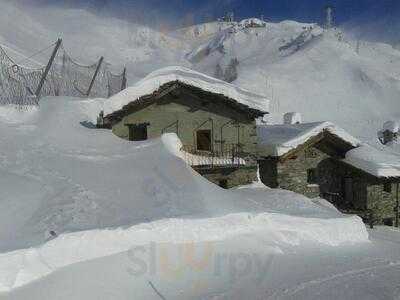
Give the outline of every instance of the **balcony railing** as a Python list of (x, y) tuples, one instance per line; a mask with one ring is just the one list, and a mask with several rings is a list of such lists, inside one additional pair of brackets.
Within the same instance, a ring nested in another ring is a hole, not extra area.
[(214, 151), (205, 151), (197, 150), (195, 146), (187, 145), (183, 146), (181, 150), (182, 151), (184, 160), (190, 165), (194, 167), (238, 167), (247, 165), (246, 161), (245, 156), (242, 152), (240, 146), (232, 144), (226, 144), (221, 149)]

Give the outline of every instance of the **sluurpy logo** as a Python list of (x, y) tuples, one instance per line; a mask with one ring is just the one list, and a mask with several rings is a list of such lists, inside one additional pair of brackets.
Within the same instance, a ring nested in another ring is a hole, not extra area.
[[(215, 243), (211, 242), (196, 243), (168, 244), (157, 244), (153, 242), (147, 245), (139, 246), (130, 249), (127, 253), (130, 264), (127, 268), (127, 272), (132, 276), (137, 278), (142, 277), (157, 277), (164, 280), (174, 281), (183, 279), (187, 276), (191, 276), (195, 278), (202, 278), (219, 277), (228, 280), (232, 285), (247, 277), (255, 280), (257, 284), (262, 284), (273, 264), (274, 254), (249, 253), (230, 251), (217, 251)], [(195, 279), (193, 282), (193, 288), (197, 288), (201, 286)]]

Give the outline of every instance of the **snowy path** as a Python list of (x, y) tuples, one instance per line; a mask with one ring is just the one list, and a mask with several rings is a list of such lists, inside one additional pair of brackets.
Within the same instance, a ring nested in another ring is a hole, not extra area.
[[(383, 280), (387, 281), (387, 276), (392, 277), (399, 278), (400, 272), (400, 260), (396, 261), (386, 261), (370, 267), (352, 269), (348, 271), (304, 282), (295, 286), (295, 287), (276, 292), (268, 298), (273, 299), (310, 299), (310, 297), (317, 299), (316, 296), (323, 298), (322, 294), (330, 294), (331, 297), (337, 297), (338, 293), (336, 288), (343, 288), (349, 290), (345, 293), (368, 293), (364, 286), (358, 290), (354, 290), (359, 281), (370, 284), (371, 276), (375, 280)], [(393, 296), (399, 296), (400, 294), (399, 286), (393, 285)], [(367, 295), (370, 297), (381, 297), (381, 295), (375, 291), (375, 295)]]

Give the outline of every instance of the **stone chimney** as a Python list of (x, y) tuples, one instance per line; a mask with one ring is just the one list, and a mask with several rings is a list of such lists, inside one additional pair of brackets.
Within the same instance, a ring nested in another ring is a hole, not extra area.
[(284, 121), (283, 119), (284, 124), (288, 125), (301, 124), (302, 122), (302, 118), (300, 113), (296, 112), (289, 112), (284, 115)]
[(396, 141), (398, 138), (400, 129), (400, 125), (398, 122), (392, 121), (388, 121), (384, 123), (383, 128), (382, 130), (378, 132), (378, 137), (382, 144), (386, 145), (387, 144)]

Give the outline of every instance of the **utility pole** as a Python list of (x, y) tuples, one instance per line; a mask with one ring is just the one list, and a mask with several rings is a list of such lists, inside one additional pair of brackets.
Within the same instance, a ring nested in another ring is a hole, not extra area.
[(56, 43), (56, 45), (50, 58), (48, 63), (42, 76), (39, 84), (36, 90), (35, 94), (38, 104), (42, 89), (48, 74), (50, 70), (55, 58), (62, 43), (62, 39), (58, 39)]
[(326, 29), (331, 29), (333, 26), (334, 21), (333, 18), (333, 6), (329, 5), (328, 4), (325, 8), (325, 16), (326, 14), (325, 25)]
[(360, 41), (358, 38), (356, 48), (356, 53), (359, 54), (360, 52)]
[(99, 61), (95, 72), (89, 87), (87, 92), (86, 95), (88, 97), (89, 97), (94, 84), (97, 76), (99, 72), (101, 66), (104, 60), (104, 57), (101, 57)]

